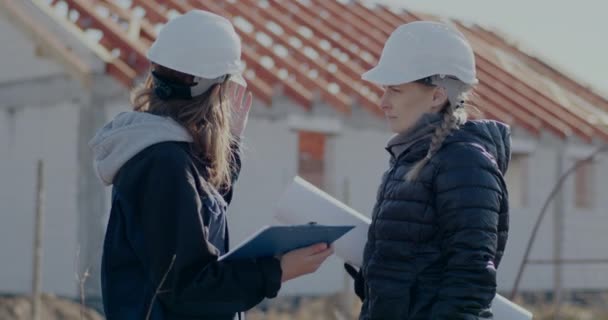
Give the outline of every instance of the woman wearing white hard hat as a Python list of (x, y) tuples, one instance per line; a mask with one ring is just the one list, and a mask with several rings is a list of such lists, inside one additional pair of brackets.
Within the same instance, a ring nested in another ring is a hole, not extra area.
[(111, 211), (105, 238), (101, 271), (104, 310), (108, 319), (241, 319), (242, 313), (266, 298), (275, 298), (282, 282), (315, 271), (333, 250), (322, 244), (290, 252), (279, 258), (265, 258), (237, 261), (218, 262), (218, 257), (228, 251), (228, 230), (225, 214), (232, 197), (232, 187), (240, 171), (239, 142), (245, 126), (252, 101), (251, 93), (245, 94), (245, 83), (241, 76), (241, 43), (230, 22), (224, 18), (208, 12), (195, 10), (173, 19), (164, 26), (147, 54), (153, 68), (143, 86), (134, 90), (132, 96), (133, 112), (122, 113), (98, 132), (91, 142), (95, 157), (95, 168), (99, 177), (105, 184), (113, 186)]
[(510, 134), (507, 125), (492, 121), (467, 121), (467, 112), (464, 105), (467, 94), (477, 83), (473, 50), (463, 35), (455, 29), (442, 23), (423, 21), (402, 25), (391, 34), (385, 45), (378, 65), (363, 75), (363, 79), (381, 86), (385, 89), (380, 105), (394, 134), (386, 148), (390, 155), (390, 166), (382, 178), (364, 252), (364, 261), (359, 271), (349, 265), (344, 266), (355, 279), (355, 291), (363, 301), (360, 319), (451, 319), (492, 319), (491, 303), (496, 291), (496, 270), (504, 252), (508, 229), (508, 195), (503, 177), (510, 158)]

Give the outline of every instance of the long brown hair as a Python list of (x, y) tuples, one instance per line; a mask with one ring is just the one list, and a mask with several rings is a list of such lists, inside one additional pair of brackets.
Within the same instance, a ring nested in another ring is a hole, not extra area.
[[(144, 112), (170, 117), (184, 127), (191, 134), (193, 141), (193, 154), (205, 164), (205, 177), (207, 182), (217, 189), (225, 189), (231, 187), (231, 174), (234, 163), (234, 157), (231, 151), (231, 145), (235, 142), (230, 130), (230, 118), (231, 112), (227, 95), (227, 81), (213, 85), (206, 93), (187, 100), (179, 99), (162, 100), (154, 93), (153, 78), (150, 72), (143, 84), (131, 91), (131, 102), (135, 111)], [(152, 70), (156, 74), (172, 81), (189, 85), (194, 84), (194, 76), (179, 72), (153, 63)]]

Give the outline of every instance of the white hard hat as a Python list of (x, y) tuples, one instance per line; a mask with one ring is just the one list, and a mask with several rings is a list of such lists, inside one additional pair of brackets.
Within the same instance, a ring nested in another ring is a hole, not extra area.
[(241, 60), (241, 41), (230, 21), (223, 17), (203, 10), (192, 10), (167, 22), (148, 51), (147, 58), (152, 62), (167, 68), (198, 77), (200, 83), (218, 82), (224, 79), (224, 75), (229, 75), (229, 79), (244, 86), (247, 85), (241, 74), (244, 68), (244, 64)]
[(411, 82), (436, 75), (454, 77), (469, 85), (477, 84), (474, 52), (464, 35), (454, 28), (442, 23), (427, 21), (418, 21), (399, 26), (389, 37), (385, 44), (378, 64), (373, 68), (362, 75), (362, 79), (381, 85), (397, 85)]

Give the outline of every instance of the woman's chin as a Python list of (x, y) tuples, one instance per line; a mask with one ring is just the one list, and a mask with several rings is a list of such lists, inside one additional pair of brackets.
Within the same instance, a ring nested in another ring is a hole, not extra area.
[(407, 130), (401, 123), (401, 125), (397, 123), (393, 120), (392, 122), (391, 119), (388, 119), (388, 126), (391, 132), (396, 133), (401, 133)]

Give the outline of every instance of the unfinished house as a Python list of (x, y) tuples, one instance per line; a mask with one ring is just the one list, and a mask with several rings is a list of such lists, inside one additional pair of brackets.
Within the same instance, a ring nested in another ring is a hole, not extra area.
[[(91, 275), (84, 283), (85, 292), (92, 299), (99, 296), (99, 264), (106, 220), (108, 216), (110, 190), (99, 183), (92, 170), (92, 156), (87, 143), (97, 129), (118, 113), (129, 110), (128, 91), (148, 70), (145, 54), (160, 27), (171, 18), (193, 8), (211, 11), (230, 18), (243, 40), (243, 58), (247, 66), (245, 74), (255, 98), (245, 142), (244, 167), (229, 214), (233, 242), (237, 243), (262, 226), (273, 223), (272, 214), (275, 200), (294, 175), (298, 174), (364, 214), (370, 215), (382, 172), (388, 167), (388, 155), (383, 149), (390, 134), (377, 104), (382, 90), (361, 81), (360, 74), (375, 65), (387, 36), (400, 24), (421, 19), (439, 18), (352, 1), (303, 0), (250, 0), (228, 1), (200, 0), (42, 0), (20, 1), (0, 0), (0, 203), (0, 255), (0, 292), (23, 292), (30, 291), (36, 186), (36, 161), (44, 163), (43, 290), (65, 296), (77, 297), (83, 272), (88, 269)], [(511, 200), (511, 234), (499, 274), (499, 291), (510, 291), (536, 217), (558, 177), (572, 164), (608, 141), (608, 100), (537, 58), (526, 54), (492, 30), (448, 19), (441, 19), (459, 28), (470, 40), (476, 52), (480, 82), (471, 101), (481, 110), (481, 116), (511, 124), (513, 131), (513, 156), (508, 176)], [(577, 169), (564, 185), (541, 226), (520, 287), (523, 291), (549, 291), (557, 282), (565, 289), (591, 290), (608, 288), (608, 264), (599, 263), (608, 259), (607, 241), (608, 208), (608, 159), (604, 156)], [(335, 293), (348, 285), (339, 259), (331, 258), (318, 273), (286, 284), (282, 295), (317, 295)]]

